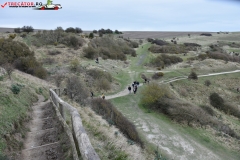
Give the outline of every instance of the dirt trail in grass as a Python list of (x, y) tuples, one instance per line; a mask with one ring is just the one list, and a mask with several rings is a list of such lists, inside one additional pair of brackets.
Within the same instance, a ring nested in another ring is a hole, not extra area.
[[(127, 88), (129, 86), (126, 86), (125, 89), (115, 94), (107, 96), (106, 97), (107, 100), (115, 98), (124, 96), (129, 95), (129, 92)], [(186, 79), (187, 79), (187, 76), (180, 76), (166, 80), (160, 82), (159, 84), (165, 84), (181, 80)], [(197, 77), (202, 77), (213, 76), (217, 75), (228, 74), (240, 72), (240, 70), (234, 70), (236, 71), (222, 72), (216, 73), (212, 73), (204, 75), (200, 75)], [(142, 82), (139, 86), (139, 87), (143, 85)], [(130, 84), (129, 84), (130, 86), (132, 85)]]
[[(136, 100), (131, 107), (129, 104), (121, 105), (126, 107), (121, 107), (117, 106), (118, 109), (140, 129), (146, 139), (151, 142), (157, 146), (159, 146), (160, 150), (167, 154), (170, 158), (177, 160), (200, 160), (204, 159), (213, 160), (221, 160), (226, 158), (211, 150), (199, 143), (196, 138), (189, 134), (188, 135), (183, 132), (176, 127), (173, 127), (173, 124), (160, 119), (142, 111), (138, 106)], [(127, 87), (124, 90), (114, 95), (106, 96), (107, 100), (128, 95), (130, 96)], [(240, 72), (240, 70), (235, 70), (235, 71), (212, 73), (204, 75), (199, 75), (198, 77), (214, 76), (217, 75), (235, 73)], [(178, 77), (172, 78), (168, 80), (162, 81), (162, 84), (164, 84), (188, 78), (185, 76)], [(144, 84), (140, 84), (141, 87)], [(231, 160), (231, 157), (227, 158)]]
[(62, 149), (58, 137), (61, 131), (59, 128), (59, 123), (56, 121), (54, 112), (49, 100), (45, 102), (42, 101), (44, 101), (44, 97), (40, 94), (38, 97), (38, 102), (34, 103), (32, 107), (33, 111), (32, 113), (32, 117), (33, 119), (29, 122), (28, 126), (30, 130), (31, 131), (27, 132), (26, 139), (24, 143), (24, 148), (19, 159), (24, 160), (33, 160), (31, 159), (38, 160), (60, 160), (64, 159)]

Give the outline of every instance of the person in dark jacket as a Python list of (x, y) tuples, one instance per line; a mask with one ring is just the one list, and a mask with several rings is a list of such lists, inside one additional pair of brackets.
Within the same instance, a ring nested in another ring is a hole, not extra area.
[(129, 92), (130, 94), (131, 92), (131, 88), (130, 84), (128, 88)]
[(91, 97), (92, 99), (94, 95), (92, 91), (91, 92)]
[(136, 94), (137, 90), (137, 85), (135, 85), (134, 88), (133, 92), (134, 90), (134, 94)]

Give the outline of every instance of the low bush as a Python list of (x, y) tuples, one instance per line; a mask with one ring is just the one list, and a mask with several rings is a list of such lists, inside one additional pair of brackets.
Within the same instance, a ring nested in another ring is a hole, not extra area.
[(211, 85), (211, 81), (209, 80), (205, 80), (204, 84), (207, 86), (210, 86)]
[(51, 65), (56, 62), (55, 61), (53, 58), (45, 58), (43, 59), (42, 60), (43, 65), (44, 64)]
[(136, 51), (128, 45), (129, 42), (127, 42), (123, 40), (115, 40), (114, 38), (108, 37), (100, 37), (102, 38), (92, 39), (88, 47), (84, 49), (84, 55), (87, 59), (88, 58), (92, 59), (100, 56), (101, 57), (104, 59), (119, 59), (125, 61), (127, 57), (126, 56), (127, 54), (132, 56), (136, 56)]
[(173, 54), (180, 53), (184, 53), (188, 52), (187, 47), (183, 45), (180, 44), (176, 45), (171, 44), (167, 45), (162, 45), (164, 46), (154, 45), (156, 44), (152, 45), (149, 49), (149, 51), (153, 52), (154, 53), (169, 53)]
[(89, 91), (88, 90), (84, 84), (79, 78), (80, 77), (74, 76), (70, 77), (68, 77), (67, 82), (67, 93), (69, 98), (76, 101), (77, 102), (81, 104), (86, 104), (86, 100), (89, 95)]
[(84, 53), (84, 57), (91, 59), (92, 59), (96, 58), (98, 51), (92, 47), (91, 46), (83, 49)]
[(80, 64), (78, 60), (76, 59), (75, 59), (71, 61), (70, 66), (70, 70), (76, 72), (77, 69)]
[(36, 59), (34, 56), (34, 52), (32, 51), (30, 51), (29, 47), (25, 44), (21, 42), (11, 40), (2, 38), (3, 39), (0, 39), (0, 49), (0, 63), (2, 63), (1, 66), (4, 63), (8, 63), (13, 64), (15, 68), (27, 73), (38, 77), (43, 79), (47, 77), (46, 71), (39, 62), (38, 63)]
[(226, 103), (222, 97), (217, 93), (212, 93), (209, 98), (210, 100), (210, 104), (214, 107), (226, 113), (227, 114), (233, 115), (234, 116), (240, 118), (240, 112), (237, 106), (235, 106), (229, 103)]
[(103, 70), (95, 69), (89, 69), (88, 71), (87, 69), (87, 74), (94, 78), (96, 80), (101, 78), (105, 78), (110, 82), (112, 82), (113, 79), (110, 73), (102, 71)]
[(214, 110), (209, 106), (205, 105), (201, 105), (199, 106), (209, 114), (212, 116), (216, 116), (216, 114)]
[(163, 68), (165, 66), (169, 66), (169, 65), (178, 63), (183, 61), (183, 59), (179, 57), (175, 56), (170, 56), (163, 54), (161, 55), (160, 55), (155, 58), (151, 60), (149, 65), (156, 67), (161, 67)]
[(193, 71), (192, 71), (188, 77), (188, 79), (190, 79), (197, 80), (198, 78), (197, 74)]
[(208, 55), (207, 57), (207, 54), (199, 54), (198, 57), (198, 59), (203, 60), (207, 59)]
[(169, 45), (169, 43), (165, 41), (156, 39), (157, 40), (151, 40), (151, 43), (154, 44), (161, 46), (165, 45)]
[(16, 36), (16, 34), (9, 34), (9, 37), (10, 39), (14, 39)]
[(48, 53), (50, 55), (56, 55), (61, 54), (61, 51), (57, 50), (49, 50)]
[(157, 103), (158, 100), (164, 97), (169, 97), (170, 95), (170, 93), (168, 91), (166, 86), (161, 86), (158, 84), (154, 82), (152, 83), (151, 83), (143, 88), (141, 92), (141, 99), (140, 103), (144, 106), (147, 107), (147, 106), (151, 108), (152, 107), (154, 108), (156, 103)]
[(114, 123), (120, 130), (124, 134), (130, 139), (141, 145), (143, 148), (143, 143), (139, 136), (137, 131), (133, 123), (130, 122), (127, 118), (122, 115), (122, 113), (117, 110), (112, 104), (112, 103), (106, 100), (104, 100), (100, 98), (95, 98), (97, 99), (93, 99), (91, 104), (92, 108), (95, 112), (99, 114), (108, 121), (110, 121)]
[(14, 94), (18, 94), (20, 91), (20, 87), (18, 85), (14, 84), (11, 86), (11, 90)]
[(212, 36), (212, 34), (208, 33), (204, 33), (200, 34), (200, 36)]
[(210, 104), (214, 107), (221, 110), (223, 108), (224, 102), (223, 98), (218, 95), (220, 94), (216, 93), (212, 93), (209, 98), (210, 100)]
[(160, 72), (156, 72), (158, 73), (153, 74), (152, 79), (158, 79), (162, 77), (163, 77), (164, 73)]

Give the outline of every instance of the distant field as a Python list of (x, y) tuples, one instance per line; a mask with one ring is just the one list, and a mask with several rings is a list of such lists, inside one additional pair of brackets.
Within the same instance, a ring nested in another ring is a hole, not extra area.
[(124, 34), (123, 35), (124, 38), (128, 38), (129, 37), (131, 39), (138, 39), (155, 38), (170, 38), (182, 36), (188, 36), (188, 34), (194, 35), (198, 35), (202, 33), (215, 33), (213, 32), (191, 32), (193, 31), (187, 32), (171, 31), (123, 31)]

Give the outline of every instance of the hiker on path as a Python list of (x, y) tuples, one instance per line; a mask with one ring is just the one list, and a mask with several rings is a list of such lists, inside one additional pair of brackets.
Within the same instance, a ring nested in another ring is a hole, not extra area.
[(130, 94), (131, 92), (131, 88), (130, 84), (128, 88), (129, 92)]
[(93, 93), (91, 90), (91, 98), (93, 99), (94, 94)]
[(105, 95), (103, 93), (102, 95), (102, 99), (105, 99)]
[(134, 94), (136, 94), (137, 90), (137, 85), (135, 85), (134, 88), (133, 92), (134, 90)]
[(237, 92), (240, 92), (240, 89), (238, 88), (237, 87)]
[(135, 85), (133, 82), (132, 84), (133, 90)]
[(95, 61), (97, 63), (99, 63), (99, 61), (97, 57)]

